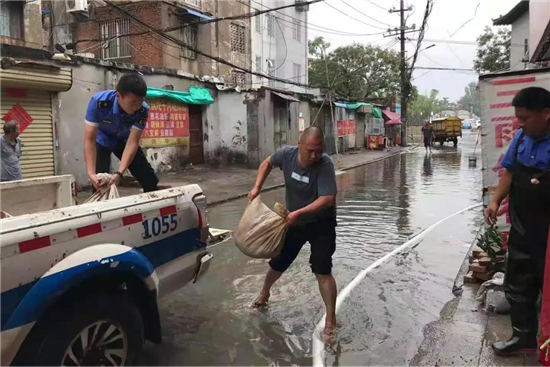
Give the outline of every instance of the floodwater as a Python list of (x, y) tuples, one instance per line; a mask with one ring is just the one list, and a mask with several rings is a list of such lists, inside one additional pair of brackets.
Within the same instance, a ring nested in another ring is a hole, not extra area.
[[(140, 363), (144, 365), (312, 365), (312, 332), (325, 311), (315, 278), (308, 267), (309, 249), (306, 245), (293, 265), (274, 286), (268, 310), (259, 312), (249, 307), (260, 289), (267, 266), (266, 261), (250, 259), (241, 254), (231, 241), (212, 249), (215, 257), (208, 273), (199, 283), (184, 288), (162, 301), (160, 307), (164, 338), (162, 345), (146, 344)], [(474, 153), (477, 131), (466, 131), (457, 148), (449, 144), (435, 147), (432, 154), (428, 154), (420, 147), (411, 152), (339, 174), (337, 246), (332, 269), (340, 290), (362, 270), (406, 241), (408, 237), (433, 223), (481, 200), (481, 167), (480, 146), (476, 149), (477, 168), (469, 168), (468, 158)], [(441, 317), (447, 303), (453, 300), (452, 287), (458, 271), (482, 221), (482, 214), (481, 209), (463, 214), (440, 226), (406, 254), (399, 255), (366, 277), (345, 302), (338, 316), (340, 326), (338, 339), (326, 349), (326, 365), (398, 365), (413, 364), (427, 346), (423, 341), (430, 339), (429, 326)], [(209, 222), (216, 228), (235, 229), (246, 203), (244, 199), (209, 208)], [(262, 198), (270, 207), (277, 201), (284, 203), (284, 189), (263, 193)]]

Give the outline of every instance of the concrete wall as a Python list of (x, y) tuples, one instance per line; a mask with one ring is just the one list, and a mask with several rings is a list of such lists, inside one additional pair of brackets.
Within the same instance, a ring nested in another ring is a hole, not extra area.
[[(544, 36), (550, 24), (550, 1), (531, 1), (529, 5), (529, 21), (530, 55), (530, 59), (534, 57), (540, 44), (543, 43), (548, 35)], [(548, 57), (549, 50), (545, 56)]]
[[(82, 186), (88, 185), (88, 181), (84, 159), (83, 151), (84, 119), (89, 100), (95, 93), (108, 89), (114, 89), (119, 78), (124, 72), (94, 65), (84, 64), (78, 67), (73, 68), (73, 85), (70, 91), (59, 93), (57, 98), (54, 98), (54, 122), (57, 130), (56, 173), (61, 174), (74, 174), (77, 185)], [(154, 169), (160, 172), (181, 167), (185, 162), (185, 152), (182, 152), (180, 147), (168, 147), (164, 148), (147, 148), (145, 152)], [(198, 81), (185, 79), (167, 75), (143, 75), (149, 86), (160, 88), (167, 85), (172, 85), (174, 90), (187, 91), (191, 85), (202, 85)], [(113, 156), (112, 163), (112, 169), (116, 169), (119, 161)]]
[(511, 47), (510, 65), (512, 70), (521, 70), (525, 68), (525, 63), (521, 62), (524, 58), (528, 58), (528, 52), (526, 55), (524, 52), (524, 44), (526, 40), (529, 42), (529, 13), (526, 11), (523, 15), (514, 22), (512, 26)]

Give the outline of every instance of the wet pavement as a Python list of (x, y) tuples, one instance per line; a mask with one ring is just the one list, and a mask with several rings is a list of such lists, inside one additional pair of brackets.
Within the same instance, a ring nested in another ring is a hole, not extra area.
[[(249, 308), (261, 286), (267, 266), (266, 261), (246, 258), (231, 242), (212, 249), (215, 257), (209, 272), (199, 283), (182, 289), (162, 301), (160, 307), (164, 339), (162, 346), (147, 344), (139, 364), (149, 365), (311, 365), (311, 335), (324, 310), (315, 279), (308, 266), (309, 250), (306, 245), (297, 260), (273, 288), (269, 309), (259, 312)], [(327, 348), (325, 364), (333, 366), (344, 365), (390, 365), (421, 364), (426, 350), (441, 348), (431, 326), (442, 319), (456, 300), (452, 293), (453, 282), (482, 220), (481, 210), (464, 214), (442, 225), (406, 254), (400, 255), (365, 278), (345, 302), (338, 317), (340, 326), (338, 340)], [(435, 147), (431, 155), (420, 148), (408, 153), (344, 172), (337, 177), (339, 185), (337, 243), (333, 272), (340, 290), (352, 280), (357, 273), (407, 240), (412, 234), (457, 211), (481, 201), (481, 161), (479, 146), (476, 152), (478, 168), (469, 168), (468, 159), (473, 153), (476, 137), (476, 131), (466, 131), (457, 148), (448, 145)], [(213, 227), (234, 229), (238, 223), (246, 202), (242, 199), (210, 207), (209, 220)], [(265, 203), (271, 206), (277, 201), (284, 202), (284, 189), (278, 189), (261, 195)]]

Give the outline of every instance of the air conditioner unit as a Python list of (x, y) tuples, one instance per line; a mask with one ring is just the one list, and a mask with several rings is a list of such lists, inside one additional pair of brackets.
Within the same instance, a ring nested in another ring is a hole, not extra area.
[(66, 11), (69, 13), (81, 13), (88, 12), (88, 0), (67, 0), (65, 1), (66, 5)]

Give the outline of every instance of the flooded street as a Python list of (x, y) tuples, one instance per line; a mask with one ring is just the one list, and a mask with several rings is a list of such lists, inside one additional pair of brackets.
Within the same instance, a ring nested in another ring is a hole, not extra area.
[[(230, 242), (213, 249), (214, 258), (208, 274), (199, 283), (180, 290), (162, 301), (160, 307), (164, 338), (161, 346), (146, 344), (140, 363), (144, 365), (312, 365), (311, 337), (315, 326), (325, 312), (315, 278), (309, 269), (309, 249), (306, 245), (297, 260), (274, 287), (268, 309), (260, 312), (251, 309), (250, 305), (258, 293), (268, 266), (266, 261), (248, 259)], [(468, 159), (473, 153), (477, 132), (466, 130), (456, 149), (449, 143), (434, 148), (433, 154), (427, 155), (423, 148), (339, 174), (337, 246), (332, 270), (340, 290), (362, 270), (406, 241), (409, 236), (447, 216), (481, 200), (481, 151), (477, 148), (477, 168), (468, 168)], [(430, 325), (445, 316), (445, 308), (454, 297), (451, 291), (454, 280), (482, 219), (481, 210), (476, 210), (459, 216), (439, 227), (408, 253), (398, 256), (365, 278), (343, 305), (338, 316), (340, 326), (338, 340), (327, 349), (325, 364), (330, 365), (396, 365), (413, 364), (430, 345), (424, 340), (438, 340), (430, 334)], [(246, 203), (244, 199), (209, 208), (209, 220), (212, 227), (235, 229)], [(270, 207), (277, 201), (284, 203), (284, 188), (262, 194), (262, 198)]]

